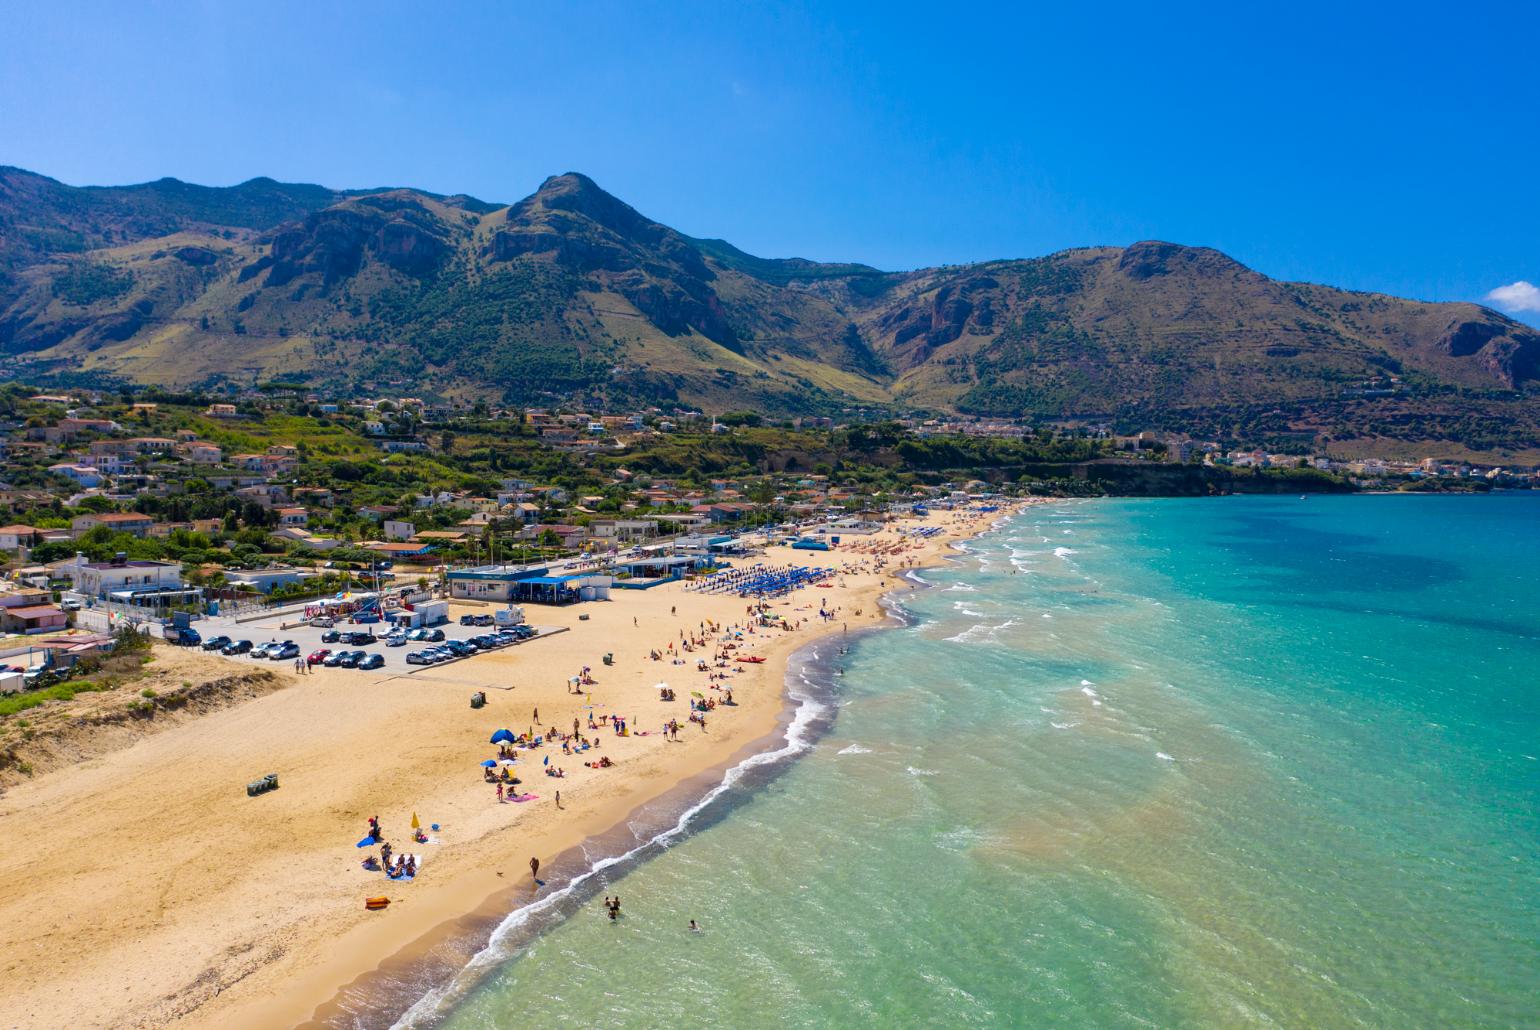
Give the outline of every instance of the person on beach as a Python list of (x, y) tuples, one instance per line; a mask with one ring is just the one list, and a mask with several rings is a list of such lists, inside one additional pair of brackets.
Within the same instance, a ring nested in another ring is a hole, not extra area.
[(504, 788), (500, 779), (497, 783), (496, 788), (497, 800), (499, 804), (504, 803)]

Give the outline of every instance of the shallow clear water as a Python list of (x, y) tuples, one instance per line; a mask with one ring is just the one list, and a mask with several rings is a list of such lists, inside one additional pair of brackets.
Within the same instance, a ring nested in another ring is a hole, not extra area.
[(462, 998), (444, 1022), (450, 1027), (597, 1026), (1065, 1025), (1070, 1026), (1523, 1026), (1540, 1015), (1540, 496), (1070, 501), (1029, 511), (972, 544), (965, 561), (923, 574), (933, 587), (902, 599), (913, 625), (859, 638), (832, 690), (840, 708), (829, 733), (781, 776), (742, 795), (728, 814), (609, 884), (624, 897), (625, 918), (612, 925), (597, 899), (537, 939)]

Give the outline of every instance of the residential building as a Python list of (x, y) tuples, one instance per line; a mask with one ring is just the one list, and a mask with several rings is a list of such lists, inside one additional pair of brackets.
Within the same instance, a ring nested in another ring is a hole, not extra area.
[(95, 469), (89, 466), (73, 463), (59, 463), (48, 467), (49, 472), (69, 478), (81, 486), (89, 488), (99, 486), (104, 480), (104, 476)]
[(15, 551), (34, 546), (40, 537), (40, 531), (33, 527), (24, 525), (9, 525), (0, 528), (0, 550), (9, 551)]
[(226, 572), (225, 577), (226, 584), (239, 588), (244, 587), (269, 595), (275, 587), (300, 583), (308, 579), (316, 578), (319, 574), (310, 570), (285, 567), (272, 567), (267, 569)]
[(340, 541), (333, 538), (320, 537), (303, 528), (288, 526), (281, 526), (272, 531), (271, 536), (277, 539), (291, 542), (309, 550), (324, 551), (340, 546)]
[(132, 560), (118, 557), (106, 562), (91, 562), (78, 555), (75, 561), (61, 567), (60, 571), (71, 580), (73, 592), (85, 597), (100, 600), (157, 607), (194, 601), (201, 597), (201, 591), (183, 584), (180, 563)]
[(205, 441), (193, 441), (181, 445), (182, 454), (187, 461), (194, 464), (219, 464), (223, 459), (222, 448), (215, 444)]
[(396, 520), (384, 520), (382, 527), (382, 534), (387, 541), (402, 541), (409, 540), (417, 534), (414, 523)]
[(126, 532), (138, 537), (148, 536), (154, 524), (154, 518), (138, 513), (128, 513), (109, 512), (100, 514), (87, 514), (74, 517), (71, 521), (71, 527), (77, 536), (100, 526), (106, 527), (116, 532)]
[(271, 508), (288, 500), (287, 495), (282, 485), (262, 483), (236, 489), (235, 495), (245, 500), (252, 501), (264, 508)]

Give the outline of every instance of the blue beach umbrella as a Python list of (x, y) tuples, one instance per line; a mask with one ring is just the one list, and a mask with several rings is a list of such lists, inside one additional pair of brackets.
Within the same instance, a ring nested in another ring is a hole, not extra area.
[(550, 756), (544, 756), (543, 765), (549, 765), (550, 760)]
[(491, 737), (489, 742), (495, 744), (505, 742), (513, 742), (515, 738), (511, 731), (505, 728), (497, 730)]
[(497, 763), (496, 760), (486, 759), (480, 763), (482, 767), (487, 768), (495, 767)]

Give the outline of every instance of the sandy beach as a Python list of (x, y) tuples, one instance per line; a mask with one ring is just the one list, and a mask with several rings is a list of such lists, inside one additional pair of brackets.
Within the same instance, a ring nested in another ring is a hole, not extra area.
[[(687, 721), (691, 691), (719, 698), (695, 663), (711, 657), (721, 637), (709, 624), (745, 626), (750, 602), (734, 595), (697, 593), (676, 582), (644, 591), (616, 590), (612, 601), (528, 610), (532, 623), (569, 629), (545, 640), (404, 676), (317, 669), (271, 694), (175, 726), (118, 750), (19, 785), (0, 798), (1, 919), (9, 929), (3, 960), (4, 1025), (17, 1027), (146, 1026), (276, 1027), (305, 1023), (341, 989), (442, 925), (515, 888), (534, 894), (528, 860), (547, 860), (617, 825), (638, 806), (731, 759), (775, 730), (784, 708), (784, 676), (790, 653), (823, 634), (881, 623), (880, 595), (901, 585), (900, 568), (934, 563), (952, 542), (982, 530), (1002, 515), (940, 511), (824, 552), (772, 547), (752, 561), (845, 568), (827, 587), (807, 587), (769, 604), (793, 628), (746, 631), (738, 652), (764, 658), (759, 665), (732, 661), (725, 672), (737, 705), (712, 710), (705, 730)], [(534, 801), (501, 805), (477, 764), (497, 754), (487, 738), (497, 728), (571, 731), (574, 718), (600, 747), (581, 756), (549, 747), (523, 754), (516, 770)], [(361, 869), (358, 842), (371, 815), (380, 817), (386, 841), (424, 856), (416, 881), (400, 884)], [(627, 718), (631, 735), (586, 728), (589, 713)], [(280, 775), (281, 789), (248, 799), (244, 784), (272, 771)], [(410, 843), (412, 814), (440, 827), (432, 844)], [(586, 665), (595, 680), (586, 695), (573, 693), (568, 680)], [(709, 641), (672, 665), (683, 632)], [(393, 899), (385, 912), (365, 912), (363, 900), (378, 894)], [(943, 530), (927, 539), (898, 535), (924, 524)], [(544, 756), (567, 773), (559, 780), (542, 774)], [(681, 724), (677, 743), (661, 732), (670, 718)], [(612, 768), (587, 769), (583, 762), (602, 754)], [(469, 707), (474, 690), (486, 690), (486, 708)], [(658, 683), (674, 688), (676, 701), (660, 701)], [(904, 550), (878, 558), (862, 551), (896, 548)], [(453, 606), (451, 615), (487, 609)], [(240, 663), (208, 655), (210, 665)]]

